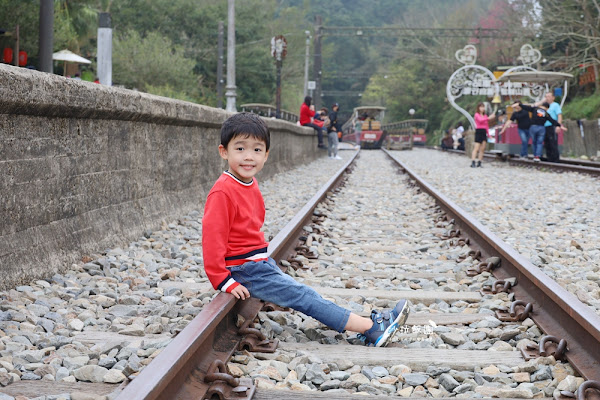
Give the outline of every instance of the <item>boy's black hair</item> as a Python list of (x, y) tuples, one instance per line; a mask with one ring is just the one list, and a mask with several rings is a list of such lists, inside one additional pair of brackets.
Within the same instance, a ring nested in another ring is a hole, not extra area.
[(544, 102), (541, 104), (542, 107), (549, 108), (550, 105), (548, 104), (550, 103)]
[(270, 132), (268, 127), (264, 120), (256, 114), (245, 112), (240, 112), (228, 118), (223, 124), (221, 130), (221, 146), (222, 144), (225, 148), (233, 138), (237, 136), (241, 136), (252, 137), (265, 142), (267, 152), (270, 147)]

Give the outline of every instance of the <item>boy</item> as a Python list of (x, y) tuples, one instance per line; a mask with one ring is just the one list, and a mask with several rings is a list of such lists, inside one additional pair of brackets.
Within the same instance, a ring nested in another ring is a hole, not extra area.
[(270, 136), (268, 127), (259, 116), (249, 113), (238, 113), (227, 119), (222, 126), (219, 155), (228, 162), (228, 170), (221, 175), (207, 196), (202, 224), (203, 231), (202, 238), (204, 266), (208, 278), (215, 289), (230, 293), (238, 299), (245, 300), (251, 296), (286, 307), (290, 307), (314, 318), (331, 328), (341, 332), (348, 330), (360, 333), (365, 342), (378, 347), (387, 345), (398, 327), (406, 321), (409, 311), (407, 300), (400, 300), (393, 310), (382, 312), (372, 311), (371, 318), (361, 317), (323, 298), (313, 289), (296, 281), (281, 271), (273, 259), (267, 256), (267, 243), (260, 229), (264, 222), (265, 212), (264, 201), (254, 177), (263, 167), (269, 156)]

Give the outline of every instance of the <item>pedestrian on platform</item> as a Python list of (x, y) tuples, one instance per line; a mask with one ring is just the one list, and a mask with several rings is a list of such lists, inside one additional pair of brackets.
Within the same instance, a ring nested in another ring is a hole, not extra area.
[(339, 104), (335, 102), (332, 106), (332, 111), (329, 116), (330, 123), (327, 129), (328, 133), (328, 154), (330, 158), (337, 159), (342, 159), (338, 154), (338, 143), (341, 136), (341, 127), (338, 118)]
[(268, 245), (261, 230), (265, 216), (265, 204), (255, 177), (262, 169), (268, 158), (270, 147), (270, 132), (265, 122), (255, 114), (242, 112), (229, 117), (223, 124), (221, 130), (221, 143), (218, 148), (220, 156), (228, 162), (228, 169), (218, 179), (207, 196), (202, 223), (202, 247), (205, 272), (214, 288), (233, 295), (237, 299), (243, 300), (253, 297), (285, 307), (290, 307), (312, 317), (338, 332), (346, 330), (358, 332), (367, 344), (379, 347), (387, 345), (397, 330), (407, 319), (409, 312), (408, 301), (400, 300), (392, 310), (380, 312), (372, 311), (370, 318), (362, 317), (325, 299), (312, 288), (297, 281), (289, 275), (283, 273), (274, 260), (268, 256)]
[(485, 114), (485, 106), (482, 102), (477, 105), (476, 112), (474, 116), (475, 124), (475, 141), (472, 153), (472, 159), (471, 168), (482, 167), (482, 160), (487, 144), (487, 138), (489, 134), (489, 122), (495, 118), (495, 116), (489, 117)]
[(528, 111), (524, 110), (518, 102), (513, 105), (513, 112), (511, 115), (510, 119), (506, 120), (506, 121), (501, 130), (500, 134), (503, 134), (507, 128), (513, 121), (517, 122), (518, 131), (522, 144), (520, 154), (520, 158), (524, 159), (528, 157), (528, 143), (530, 138), (530, 134), (529, 129), (531, 125), (531, 120)]
[(554, 126), (559, 126), (563, 129), (565, 128), (547, 113), (549, 107), (549, 103), (545, 102), (538, 106), (526, 105), (519, 102), (512, 105), (518, 105), (523, 109), (532, 113), (530, 131), (532, 138), (534, 150), (534, 162), (539, 162), (542, 154), (545, 134), (545, 123), (550, 122)]
[(314, 123), (314, 118), (316, 113), (314, 105), (311, 105), (312, 101), (312, 97), (306, 96), (302, 105), (300, 109), (300, 117), (299, 119), (300, 125), (305, 126), (311, 127), (316, 130), (318, 141), (318, 148), (324, 148), (323, 139), (323, 127), (318, 125)]
[[(546, 151), (546, 156), (549, 162), (558, 162), (560, 158), (556, 129), (550, 122), (545, 122), (545, 132), (544, 143)], [(549, 105), (548, 114), (560, 124), (562, 125), (562, 119), (563, 119), (561, 107), (555, 100), (555, 95), (551, 92), (547, 92), (545, 95), (545, 100)]]

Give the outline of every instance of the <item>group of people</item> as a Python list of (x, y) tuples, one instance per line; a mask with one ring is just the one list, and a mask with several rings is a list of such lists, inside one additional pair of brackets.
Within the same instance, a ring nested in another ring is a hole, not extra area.
[(548, 161), (555, 162), (559, 160), (558, 142), (557, 140), (556, 127), (560, 127), (564, 131), (568, 130), (562, 124), (562, 111), (560, 106), (555, 100), (555, 95), (551, 92), (546, 92), (544, 101), (531, 105), (527, 105), (517, 102), (512, 105), (514, 111), (510, 119), (507, 120), (501, 131), (502, 134), (513, 120), (517, 122), (518, 130), (522, 144), (520, 155), (523, 159), (528, 156), (528, 142), (531, 137), (534, 156), (534, 162), (539, 162), (543, 151), (543, 147), (545, 147)]
[(300, 116), (299, 121), (300, 125), (311, 127), (317, 132), (318, 148), (325, 148), (323, 140), (326, 133), (328, 143), (327, 148), (329, 157), (333, 159), (341, 159), (338, 154), (338, 142), (341, 138), (342, 129), (338, 118), (339, 104), (333, 103), (331, 114), (326, 107), (321, 108), (318, 112), (312, 104), (312, 97), (306, 96), (300, 110)]
[(455, 128), (451, 130), (449, 128), (446, 132), (441, 142), (441, 148), (444, 150), (454, 149), (457, 150), (465, 150), (465, 141), (463, 136), (464, 128), (462, 122), (459, 122)]
[[(559, 161), (559, 154), (556, 127), (567, 130), (562, 124), (562, 111), (560, 106), (555, 100), (553, 92), (547, 92), (543, 100), (529, 106), (519, 101), (512, 104), (513, 112), (502, 128), (499, 134), (503, 134), (512, 122), (516, 122), (522, 145), (521, 144), (520, 158), (528, 158), (528, 144), (531, 137), (534, 156), (533, 162), (539, 162), (545, 145), (547, 161), (554, 162)], [(479, 103), (474, 118), (476, 127), (475, 136), (475, 141), (471, 157), (471, 167), (481, 167), (489, 130), (489, 123), (497, 117), (493, 115), (488, 117), (485, 112), (485, 107), (483, 103)]]

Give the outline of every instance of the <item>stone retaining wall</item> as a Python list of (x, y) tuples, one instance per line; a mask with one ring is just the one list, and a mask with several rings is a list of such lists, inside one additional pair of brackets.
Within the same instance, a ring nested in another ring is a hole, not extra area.
[[(163, 220), (175, 218), (199, 206), (226, 164), (218, 155), (220, 125), (230, 114), (222, 110), (127, 90), (108, 87), (0, 64), (0, 275), (0, 289), (36, 278), (52, 275), (84, 256), (128, 241), (141, 235), (144, 230), (157, 228)], [(323, 154), (317, 152), (315, 131), (283, 121), (269, 120), (272, 146), (268, 162), (258, 178), (264, 179), (276, 173), (313, 160)]]

